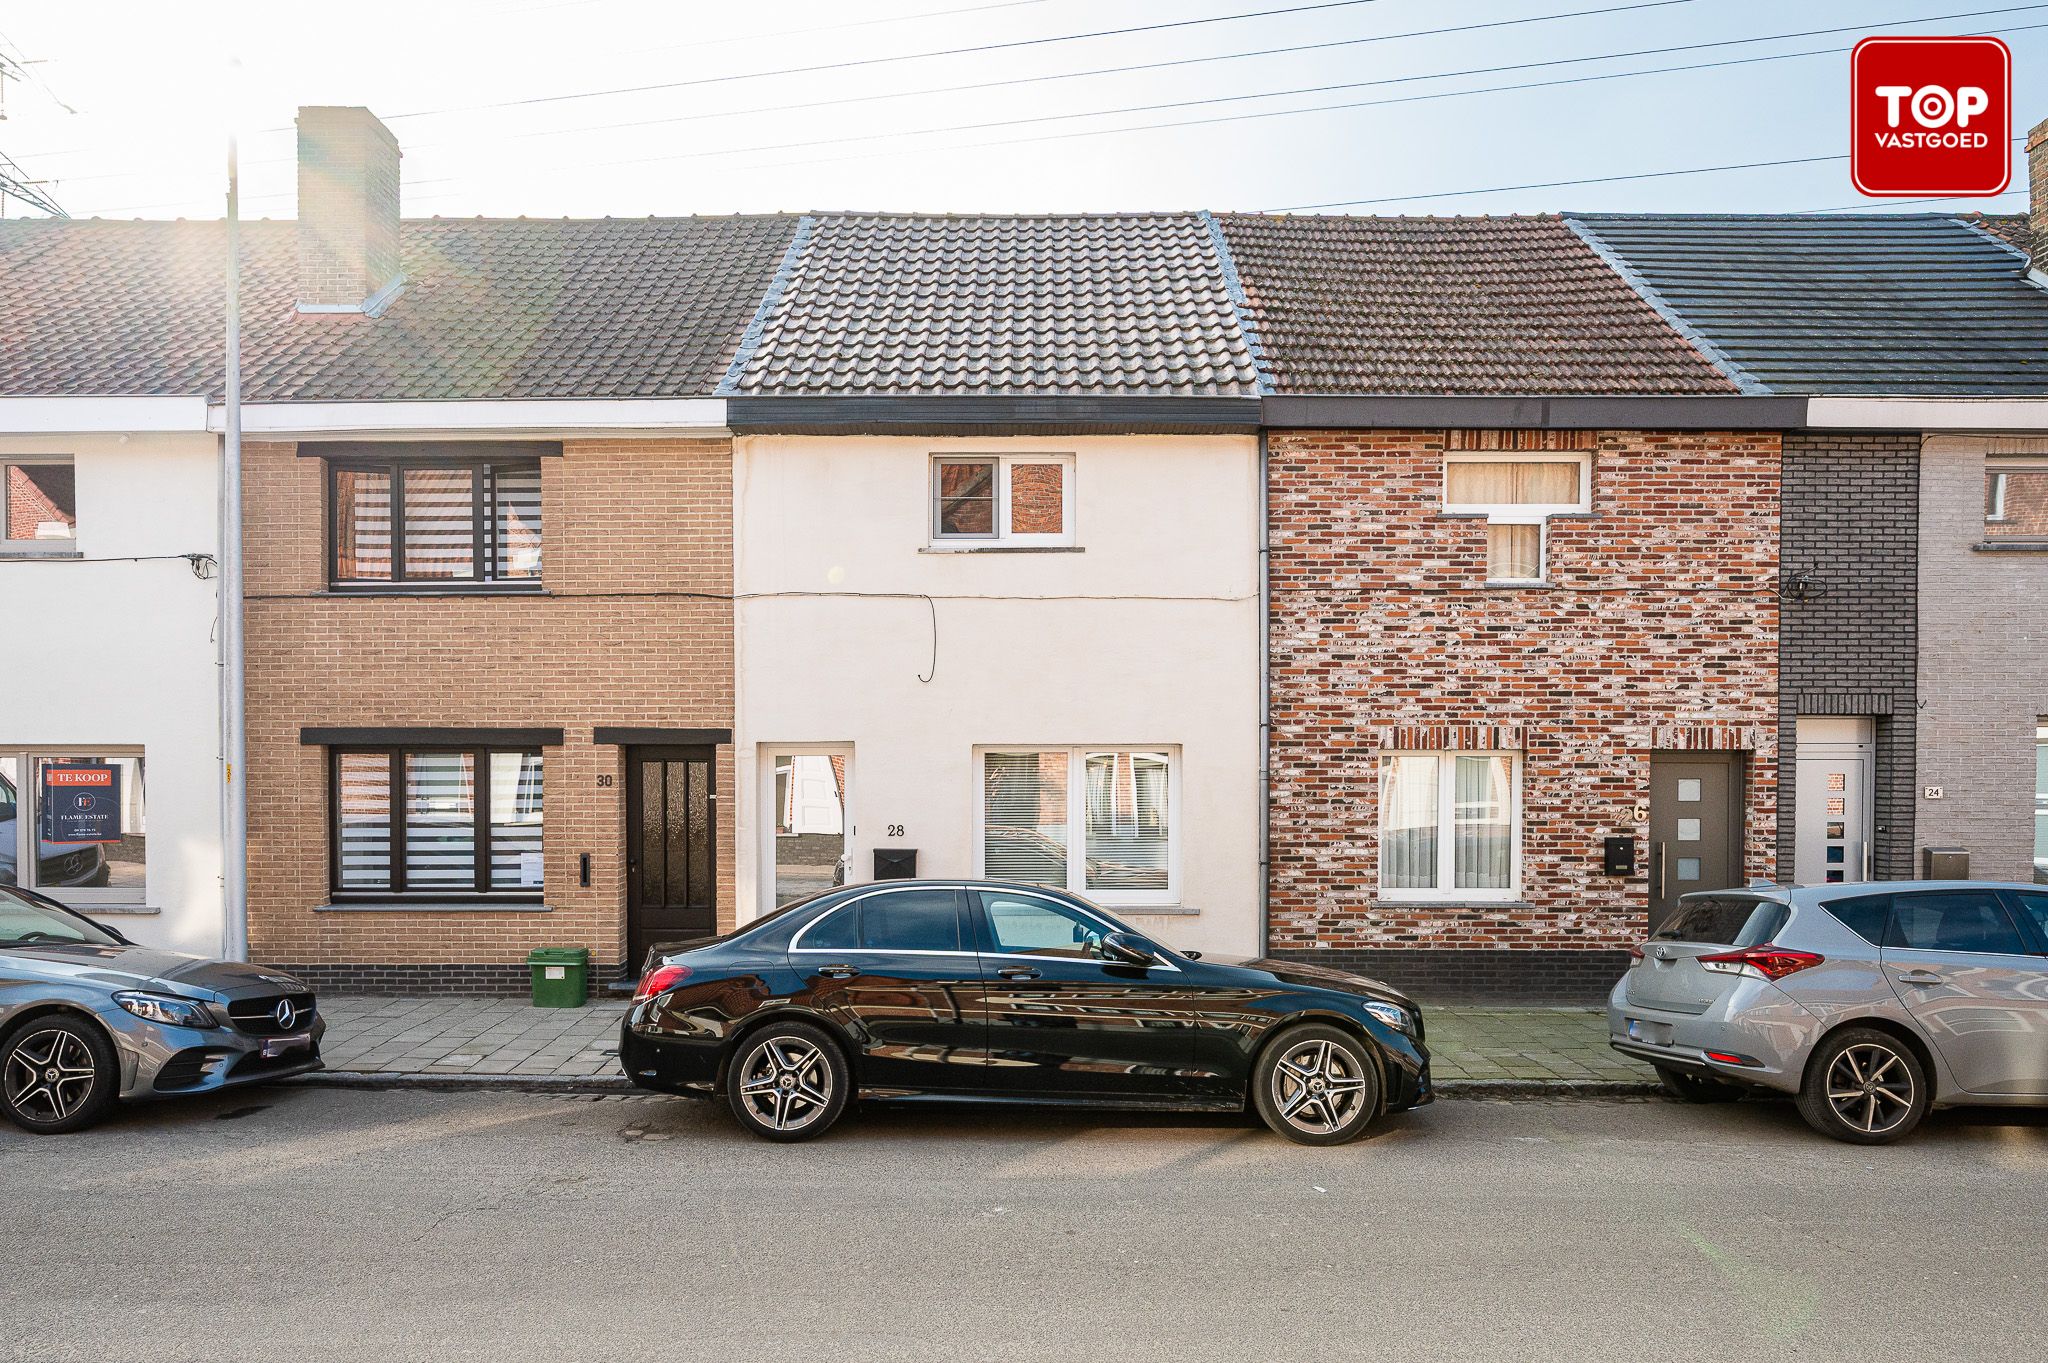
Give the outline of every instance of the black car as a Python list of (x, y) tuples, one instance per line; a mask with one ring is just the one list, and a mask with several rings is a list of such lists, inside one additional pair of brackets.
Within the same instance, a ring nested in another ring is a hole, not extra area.
[(724, 1097), (743, 1126), (766, 1139), (790, 1141), (816, 1137), (831, 1127), (851, 1100), (933, 1099), (1240, 1112), (1249, 1104), (1278, 1132), (1302, 1144), (1336, 1144), (1358, 1138), (1380, 1114), (1426, 1104), (1432, 1096), (1421, 1014), (1415, 1003), (1382, 984), (1332, 970), (1270, 960), (1228, 961), (1169, 951), (1075, 895), (1018, 883), (925, 880), (842, 887), (784, 907), (727, 936), (654, 949), (621, 1033), (621, 1065), (641, 1087), (688, 1096)]

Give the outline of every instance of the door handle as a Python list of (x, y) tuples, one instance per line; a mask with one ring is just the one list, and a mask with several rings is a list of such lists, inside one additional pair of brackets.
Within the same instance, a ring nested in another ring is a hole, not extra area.
[(1034, 980), (1040, 978), (1041, 973), (1038, 969), (1029, 967), (1004, 967), (998, 969), (996, 973), (1001, 978), (1008, 980)]
[(841, 980), (853, 978), (860, 973), (858, 969), (848, 964), (831, 964), (820, 967), (819, 972), (822, 976), (833, 979)]
[(1899, 973), (1897, 977), (1900, 983), (1916, 986), (1929, 986), (1941, 984), (1944, 977), (1930, 971), (1916, 969)]

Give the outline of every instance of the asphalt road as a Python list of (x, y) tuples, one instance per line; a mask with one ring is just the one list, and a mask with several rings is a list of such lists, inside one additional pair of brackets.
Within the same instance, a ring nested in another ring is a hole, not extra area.
[(784, 1148), (744, 1139), (721, 1111), (681, 1100), (498, 1093), (370, 1092), (281, 1086), (133, 1111), (84, 1136), (45, 1140), (0, 1132), (0, 1359), (173, 1360), (632, 1359), (1124, 1360), (1549, 1359), (2039, 1359), (2048, 1321), (2041, 1228), (2048, 1225), (2048, 1115), (1937, 1114), (1907, 1146), (1871, 1152), (1818, 1139), (1782, 1104), (1690, 1109), (1661, 1101), (1443, 1101), (1345, 1149), (1306, 1150), (1235, 1120), (912, 1109), (857, 1114), (821, 1142)]

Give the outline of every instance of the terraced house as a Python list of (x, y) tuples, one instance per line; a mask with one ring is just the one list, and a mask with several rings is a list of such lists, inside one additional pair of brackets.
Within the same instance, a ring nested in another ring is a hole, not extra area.
[[(1769, 876), (1826, 884), (1938, 871), (2048, 877), (2048, 695), (2039, 685), (2048, 492), (2048, 308), (2033, 259), (2048, 217), (1334, 219), (1181, 213), (1070, 216), (833, 214), (583, 221), (401, 219), (396, 141), (367, 110), (307, 109), (300, 114), (300, 218), (243, 229), (250, 954), (336, 988), (518, 990), (533, 946), (586, 947), (599, 982), (630, 976), (653, 941), (707, 934), (834, 883), (915, 875), (982, 876), (1077, 889), (1178, 946), (1357, 966), (1432, 996), (1597, 996), (1678, 895)], [(223, 231), (219, 223), (0, 223), (0, 625), (66, 650), (0, 659), (0, 872), (111, 916), (140, 939), (213, 952), (240, 933), (221, 894), (216, 577)], [(40, 812), (80, 768), (120, 786), (121, 826), (99, 844), (46, 838)]]

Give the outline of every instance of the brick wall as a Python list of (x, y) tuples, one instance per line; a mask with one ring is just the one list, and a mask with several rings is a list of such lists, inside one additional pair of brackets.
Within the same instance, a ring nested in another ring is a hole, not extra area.
[[(1594, 459), (1592, 514), (1551, 521), (1549, 587), (1486, 588), (1485, 521), (1441, 514), (1444, 431), (1279, 432), (1270, 437), (1272, 766), (1270, 944), (1275, 951), (1386, 961), (1406, 949), (1431, 980), (1457, 973), (1459, 953), (1525, 952), (1548, 982), (1583, 993), (1567, 952), (1595, 952), (1607, 970), (1645, 929), (1647, 881), (1602, 875), (1602, 838), (1619, 833), (1649, 840), (1636, 806), (1648, 799), (1648, 757), (1662, 747), (1747, 749), (1745, 875), (1770, 875), (1776, 860), (1778, 438), (1775, 434), (1606, 432), (1585, 437)], [(1423, 906), (1388, 903), (1377, 895), (1378, 756), (1386, 746), (1517, 747), (1523, 752), (1523, 901), (1512, 905)], [(1502, 443), (1512, 449), (1556, 445), (1532, 437)]]
[(1784, 438), (1782, 553), (1785, 584), (1780, 643), (1780, 801), (1787, 814), (1780, 829), (1779, 859), (1789, 877), (1793, 864), (1797, 715), (1874, 716), (1873, 873), (1882, 880), (1915, 876), (1914, 850), (1917, 637), (1916, 633), (1920, 439), (1917, 433), (1794, 432)]
[(1919, 846), (1967, 848), (1972, 876), (2026, 881), (2034, 878), (2035, 727), (2048, 712), (2048, 552), (2030, 548), (1984, 549), (1987, 454), (2048, 455), (2048, 439), (1941, 436), (1926, 438), (1922, 460), (1919, 588), (1920, 721), (1917, 748), (1917, 784), (1942, 789), (1942, 799), (1918, 801), (1916, 840)]
[[(532, 596), (346, 597), (326, 594), (322, 527), (323, 461), (298, 457), (295, 445), (250, 443), (245, 449), (250, 829), (250, 939), (253, 958), (304, 969), (318, 981), (470, 988), (517, 985), (525, 952), (536, 945), (588, 946), (595, 967), (615, 969), (624, 954), (624, 751), (592, 743), (594, 726), (729, 728), (732, 722), (731, 457), (729, 441), (568, 441), (562, 456), (543, 459), (544, 595)], [(564, 745), (545, 750), (544, 912), (321, 912), (328, 899), (327, 750), (299, 742), (302, 726), (562, 727)], [(733, 922), (732, 751), (721, 746), (717, 758), (719, 923)], [(593, 885), (578, 886), (578, 856), (593, 855)]]

